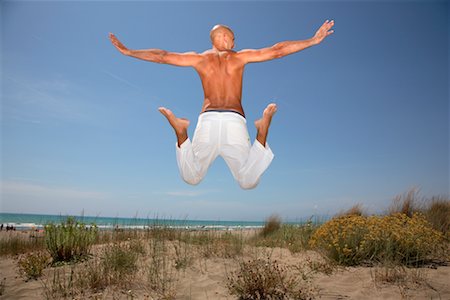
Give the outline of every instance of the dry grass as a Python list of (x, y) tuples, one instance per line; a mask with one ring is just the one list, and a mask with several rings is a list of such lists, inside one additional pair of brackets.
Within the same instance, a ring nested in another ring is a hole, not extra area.
[(379, 288), (385, 285), (393, 285), (398, 287), (400, 294), (403, 298), (408, 299), (408, 290), (417, 289), (415, 288), (430, 286), (427, 280), (427, 274), (425, 268), (409, 268), (403, 265), (393, 264), (387, 262), (373, 268), (370, 272), (372, 280), (377, 288)]
[(259, 234), (254, 236), (253, 238), (249, 239), (248, 244), (261, 247), (281, 247), (289, 249), (293, 253), (295, 253), (309, 249), (310, 249), (309, 242), (311, 237), (315, 231), (319, 226), (315, 224), (310, 220), (305, 223), (301, 225), (291, 224), (282, 224), (278, 230), (274, 231), (270, 234)]
[(149, 261), (144, 265), (147, 275), (147, 280), (150, 290), (156, 294), (158, 299), (174, 299), (176, 295), (175, 287), (177, 280), (176, 268), (171, 259), (170, 252), (170, 244), (164, 239), (152, 239), (150, 242)]
[(13, 256), (39, 250), (45, 250), (45, 245), (43, 235), (33, 232), (30, 234), (25, 234), (18, 232), (10, 232), (0, 238), (0, 256)]
[(366, 214), (363, 209), (363, 208), (362, 204), (358, 203), (359, 204), (356, 204), (349, 209), (338, 213), (338, 214), (335, 215), (335, 217), (348, 216), (365, 216)]
[(399, 213), (412, 217), (413, 213), (422, 211), (423, 205), (423, 200), (420, 196), (420, 192), (418, 188), (414, 187), (405, 193), (395, 196), (390, 207), (389, 207), (387, 212), (389, 215), (393, 215)]
[(450, 199), (442, 196), (435, 196), (430, 199), (427, 203), (424, 213), (427, 219), (432, 225), (435, 229), (441, 231), (449, 240), (450, 236)]
[(242, 255), (245, 243), (244, 238), (239, 232), (232, 233), (224, 231), (208, 230), (210, 231), (188, 232), (180, 236), (180, 240), (187, 244), (191, 244), (197, 246), (196, 249), (199, 254), (204, 258), (220, 257), (221, 258), (233, 258)]
[(268, 237), (267, 236), (272, 234), (279, 230), (281, 227), (282, 222), (280, 217), (276, 215), (272, 215), (266, 220), (263, 228), (260, 234), (264, 237)]

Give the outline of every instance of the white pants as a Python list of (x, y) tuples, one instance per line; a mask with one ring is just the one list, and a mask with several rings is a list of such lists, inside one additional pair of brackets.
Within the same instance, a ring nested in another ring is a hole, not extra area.
[(238, 114), (233, 112), (205, 112), (200, 114), (191, 144), (190, 139), (187, 139), (180, 147), (176, 146), (177, 161), (181, 176), (185, 182), (194, 185), (198, 184), (204, 177), (211, 163), (216, 159), (218, 155), (222, 156), (241, 188), (246, 189), (251, 189), (257, 186), (262, 175), (270, 164), (274, 156), (267, 143), (265, 148), (257, 139), (251, 146), (245, 118)]

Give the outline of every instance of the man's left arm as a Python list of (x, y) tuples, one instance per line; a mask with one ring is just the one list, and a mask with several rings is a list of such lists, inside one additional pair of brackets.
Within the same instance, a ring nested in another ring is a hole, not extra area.
[(330, 21), (326, 20), (322, 26), (318, 30), (315, 35), (311, 38), (306, 40), (292, 41), (286, 41), (278, 43), (270, 47), (265, 48), (261, 49), (248, 49), (242, 50), (237, 53), (237, 56), (245, 62), (243, 63), (261, 62), (283, 57), (300, 51), (320, 43), (328, 36), (335, 32), (331, 29), (334, 25), (334, 20)]

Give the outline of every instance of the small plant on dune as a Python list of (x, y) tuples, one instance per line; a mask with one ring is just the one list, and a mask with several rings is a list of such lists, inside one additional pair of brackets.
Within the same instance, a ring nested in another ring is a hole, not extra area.
[(336, 268), (336, 266), (334, 262), (325, 257), (322, 257), (326, 259), (322, 260), (312, 259), (309, 257), (307, 257), (306, 260), (299, 265), (296, 266), (296, 270), (297, 269), (304, 280), (309, 280), (312, 276), (313, 275), (318, 273), (322, 273), (326, 275), (331, 275), (334, 271)]
[(40, 251), (38, 252), (30, 253), (22, 255), (18, 260), (19, 273), (26, 278), (26, 280), (39, 278), (42, 274), (43, 270), (49, 265), (50, 259), (49, 255), (44, 252)]
[(425, 261), (431, 256), (436, 255), (437, 251), (444, 241), (441, 233), (433, 229), (431, 225), (422, 214), (416, 212), (410, 217), (404, 214), (399, 213), (387, 216), (372, 216), (368, 217), (356, 216), (346, 216), (334, 218), (321, 226), (314, 234), (310, 241), (311, 246), (317, 248), (327, 256), (340, 264), (349, 265), (356, 265), (365, 262), (376, 262), (385, 261), (398, 262), (404, 264), (417, 264)]
[(125, 244), (114, 243), (114, 244), (107, 246), (103, 254), (102, 262), (103, 272), (106, 276), (107, 282), (111, 284), (121, 285), (125, 286), (132, 281), (133, 278), (137, 269), (137, 263), (138, 255), (136, 251), (132, 251), (129, 244)]
[(240, 262), (238, 270), (230, 274), (227, 279), (227, 287), (230, 294), (238, 296), (238, 299), (247, 300), (261, 300), (265, 299), (270, 300), (295, 299), (313, 299), (312, 290), (297, 276), (295, 276), (288, 272), (288, 268), (283, 266), (279, 265), (277, 261), (268, 259), (256, 259)]
[(91, 247), (96, 240), (97, 236), (97, 227), (93, 225), (89, 227), (82, 223), (78, 222), (75, 218), (69, 217), (60, 225), (50, 224), (45, 226), (45, 241), (48, 250), (53, 259), (53, 263), (60, 262), (65, 262), (82, 259), (89, 255)]
[(281, 224), (282, 224), (280, 217), (276, 215), (272, 215), (266, 220), (263, 228), (262, 229), (261, 234), (264, 238), (265, 237), (277, 231), (281, 228)]

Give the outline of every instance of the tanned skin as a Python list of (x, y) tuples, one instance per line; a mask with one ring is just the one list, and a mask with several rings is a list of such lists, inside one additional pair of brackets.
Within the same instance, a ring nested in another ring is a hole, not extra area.
[[(215, 109), (236, 111), (244, 115), (244, 111), (241, 102), (244, 67), (249, 63), (263, 62), (283, 57), (321, 43), (325, 38), (335, 31), (331, 30), (334, 25), (334, 21), (326, 20), (317, 31), (314, 37), (306, 40), (290, 41), (285, 41), (263, 49), (246, 49), (239, 51), (233, 51), (234, 45), (234, 32), (225, 25), (215, 25), (210, 33), (212, 48), (201, 53), (192, 52), (180, 53), (171, 52), (159, 49), (133, 50), (129, 49), (122, 44), (114, 34), (110, 33), (109, 36), (112, 43), (122, 54), (151, 62), (187, 67), (193, 67), (199, 75), (202, 83), (204, 94), (204, 100), (201, 112)], [(160, 106), (159, 111), (166, 117), (175, 131), (179, 147), (188, 137), (187, 132), (189, 120), (182, 118), (178, 118), (168, 109)], [(257, 140), (265, 146), (269, 127), (272, 117), (278, 108), (273, 102), (267, 106), (261, 119), (254, 122), (257, 129)]]

